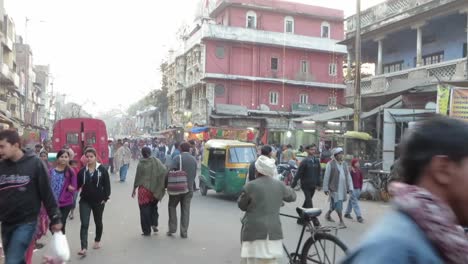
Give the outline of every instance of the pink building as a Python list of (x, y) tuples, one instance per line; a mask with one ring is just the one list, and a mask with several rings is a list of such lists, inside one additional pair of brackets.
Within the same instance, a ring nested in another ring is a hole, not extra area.
[(180, 50), (170, 58), (165, 74), (169, 81), (169, 96), (172, 103), (172, 120), (174, 124), (182, 125), (189, 120), (201, 125), (255, 128), (262, 134), (268, 133), (270, 143), (280, 143), (289, 142), (299, 144), (297, 134), (295, 143), (290, 141), (291, 118), (334, 109), (343, 101), (344, 88), (342, 66), (347, 47), (336, 44), (344, 38), (343, 11), (278, 0), (220, 0), (210, 9), (209, 18), (201, 18), (187, 38), (184, 49)]

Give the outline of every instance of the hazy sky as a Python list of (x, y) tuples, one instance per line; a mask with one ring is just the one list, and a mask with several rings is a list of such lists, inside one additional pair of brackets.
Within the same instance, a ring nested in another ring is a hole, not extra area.
[[(5, 0), (5, 10), (15, 21), (17, 34), (21, 34), (32, 47), (35, 64), (50, 64), (55, 81), (54, 90), (67, 95), (67, 100), (82, 104), (85, 109), (93, 114), (117, 107), (125, 111), (128, 106), (159, 86), (161, 78), (158, 69), (168, 50), (175, 42), (175, 32), (184, 22), (191, 23), (199, 0), (74, 0)], [(345, 10), (346, 17), (355, 13), (355, 0), (294, 0), (293, 1)], [(384, 0), (361, 0), (363, 9)], [(26, 16), (30, 19), (26, 27)]]

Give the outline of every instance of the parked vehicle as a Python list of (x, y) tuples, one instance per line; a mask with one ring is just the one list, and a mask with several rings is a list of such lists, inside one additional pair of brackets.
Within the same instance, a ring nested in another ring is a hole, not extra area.
[(91, 145), (96, 149), (98, 156), (102, 162), (106, 167), (109, 163), (108, 154), (108, 136), (105, 122), (99, 119), (87, 118), (69, 118), (67, 119), (63, 119), (56, 122), (53, 129), (53, 151), (58, 152), (66, 143), (74, 151), (75, 155), (74, 159), (80, 163), (80, 159), (83, 154), (83, 150), (85, 146)]
[(229, 195), (239, 195), (246, 181), (248, 170), (250, 163), (256, 159), (257, 155), (255, 145), (250, 143), (246, 143), (235, 140), (222, 140), (214, 139), (206, 142), (202, 160), (200, 182), (200, 190), (202, 195), (206, 195), (209, 189), (212, 189), (219, 193), (223, 193)]
[[(280, 180), (284, 182), (288, 186), (292, 184), (294, 178), (297, 172), (298, 167), (294, 161), (290, 161), (290, 162), (286, 164), (284, 163), (278, 165), (277, 167), (277, 171), (280, 176)], [(298, 183), (294, 189), (299, 191), (300, 187), (300, 182), (298, 182)]]

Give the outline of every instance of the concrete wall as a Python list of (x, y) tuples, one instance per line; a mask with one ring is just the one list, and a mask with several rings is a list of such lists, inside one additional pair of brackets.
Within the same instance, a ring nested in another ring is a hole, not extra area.
[[(216, 85), (222, 85), (224, 88), (224, 94), (215, 94), (215, 104), (229, 104), (246, 106), (249, 109), (257, 109), (262, 103), (274, 111), (285, 111), (290, 112), (292, 103), (299, 103), (301, 94), (308, 94), (308, 104), (313, 104), (328, 105), (328, 99), (332, 94), (332, 90), (330, 89), (285, 85), (266, 83), (259, 82), (241, 81), (217, 80), (209, 80)], [(270, 92), (278, 92), (279, 96), (277, 105), (270, 104), (269, 99)], [(343, 98), (343, 90), (336, 90), (337, 96), (339, 98)]]
[[(249, 10), (254, 11), (257, 16), (257, 29), (261, 30), (277, 32), (284, 32), (284, 18), (289, 15), (279, 13), (262, 10), (258, 10), (236, 7), (229, 7), (218, 15), (214, 20), (219, 24), (223, 24), (224, 20), (229, 26), (238, 27), (246, 27), (246, 15)], [(321, 28), (322, 22), (328, 22), (330, 25), (331, 31), (330, 35), (332, 39), (340, 40), (344, 39), (344, 26), (342, 22), (332, 21), (328, 21), (316, 18), (298, 15), (292, 16), (294, 19), (294, 33), (296, 34), (314, 37), (321, 37)], [(319, 14), (323, 16), (328, 14)]]
[[(220, 41), (206, 40), (206, 73), (216, 73), (270, 78), (282, 78), (291, 80), (310, 81), (343, 84), (343, 73), (340, 69), (343, 62), (343, 56), (318, 52), (271, 47), (246, 44), (239, 44)], [(333, 62), (337, 64), (337, 76), (329, 76), (329, 64)], [(301, 60), (307, 60), (309, 64), (309, 72), (306, 74), (301, 73)], [(278, 70), (271, 70), (271, 57), (278, 58)], [(224, 48), (224, 58), (220, 58), (216, 56), (217, 47)]]
[[(466, 22), (466, 15), (454, 14), (447, 17), (431, 21), (426, 24), (423, 29), (423, 39), (429, 35), (434, 36), (435, 41), (427, 44), (423, 44), (422, 49), (423, 56), (439, 52), (444, 50), (444, 61), (446, 61), (463, 58), (463, 45), (467, 40), (467, 34), (465, 30)], [(410, 69), (415, 67), (414, 62), (416, 55), (416, 30), (409, 30), (409, 29), (387, 36), (384, 41), (383, 64), (386, 64), (400, 61), (404, 61), (403, 69)], [(389, 53), (389, 47), (393, 52)]]

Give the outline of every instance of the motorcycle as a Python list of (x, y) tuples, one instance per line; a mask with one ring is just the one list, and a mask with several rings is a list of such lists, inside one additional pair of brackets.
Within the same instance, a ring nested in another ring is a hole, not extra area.
[[(277, 171), (280, 176), (279, 179), (289, 186), (291, 185), (295, 176), (297, 172), (298, 167), (294, 161), (291, 161), (286, 164), (287, 163), (279, 164), (277, 167)], [(293, 189), (297, 191), (300, 190), (300, 179), (297, 184)]]

